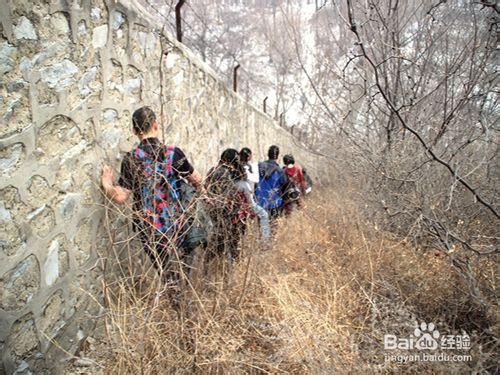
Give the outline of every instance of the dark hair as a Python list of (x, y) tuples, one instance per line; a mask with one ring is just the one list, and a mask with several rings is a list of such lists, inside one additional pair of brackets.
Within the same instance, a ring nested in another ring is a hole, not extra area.
[(229, 148), (229, 149), (224, 150), (222, 154), (221, 153), (220, 164), (228, 166), (232, 169), (232, 175), (234, 179), (239, 180), (244, 178), (245, 172), (241, 163), (239, 154), (237, 150)]
[(268, 154), (269, 159), (273, 160), (277, 160), (279, 155), (279, 147), (275, 145), (273, 145), (269, 147)]
[(295, 164), (295, 161), (293, 155), (289, 154), (285, 155), (284, 155), (283, 159), (283, 163), (286, 165)]
[(225, 150), (224, 150), (222, 154), (221, 153), (220, 161), (221, 163), (235, 167), (236, 167), (240, 164), (240, 160), (238, 151), (234, 149), (229, 148)]
[(246, 147), (245, 147), (243, 148), (242, 148), (239, 154), (240, 155), (240, 159), (242, 163), (247, 163), (249, 160), (252, 153), (250, 149)]
[(134, 112), (132, 117), (133, 129), (137, 134), (144, 134), (150, 131), (153, 124), (156, 120), (155, 114), (151, 108), (145, 106), (138, 109)]

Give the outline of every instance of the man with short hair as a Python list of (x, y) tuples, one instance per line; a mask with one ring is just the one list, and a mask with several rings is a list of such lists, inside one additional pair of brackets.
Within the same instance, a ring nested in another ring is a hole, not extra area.
[(282, 198), (283, 190), (288, 181), (282, 169), (277, 162), (279, 155), (279, 147), (274, 145), (269, 147), (268, 154), (268, 160), (263, 162), (259, 163), (259, 173), (260, 179), (255, 192), (258, 205), (262, 207), (268, 211), (270, 218), (276, 218), (280, 215), (283, 202)]
[(122, 161), (120, 176), (116, 185), (113, 171), (109, 166), (105, 165), (102, 172), (101, 181), (105, 195), (115, 203), (124, 204), (132, 193), (133, 197), (134, 219), (134, 228), (138, 231), (145, 250), (150, 257), (154, 265), (161, 271), (167, 271), (167, 276), (172, 277), (172, 261), (178, 260), (194, 249), (183, 249), (184, 236), (186, 229), (184, 210), (180, 201), (179, 183), (181, 179), (185, 179), (197, 189), (201, 189), (201, 176), (195, 171), (182, 150), (173, 146), (167, 146), (159, 141), (160, 128), (153, 110), (148, 107), (141, 107), (134, 112), (132, 117), (133, 131), (140, 141), (139, 145), (130, 152), (126, 154)]

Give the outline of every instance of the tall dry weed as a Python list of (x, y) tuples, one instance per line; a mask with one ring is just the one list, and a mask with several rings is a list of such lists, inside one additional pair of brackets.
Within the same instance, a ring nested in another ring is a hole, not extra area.
[[(482, 259), (475, 261), (473, 270), (482, 301), (474, 297), (467, 280), (453, 264), (452, 254), (445, 254), (428, 249), (415, 249), (402, 240), (379, 231), (374, 223), (367, 222), (350, 202), (329, 191), (323, 191), (307, 200), (305, 209), (278, 221), (272, 246), (262, 246), (258, 239), (258, 229), (251, 225), (241, 243), (242, 257), (230, 267), (225, 258), (206, 260), (198, 253), (188, 279), (182, 282), (181, 298), (172, 303), (172, 294), (141, 252), (139, 243), (116, 241), (109, 262), (121, 264), (121, 274), (107, 273), (104, 284), (108, 351), (102, 364), (106, 373), (160, 374), (171, 373), (346, 373), (421, 371), (445, 372), (464, 371), (494, 372), (496, 364), (496, 335), (498, 331), (494, 291), (496, 266), (492, 260)], [(383, 335), (391, 333), (405, 338), (410, 335), (416, 322), (435, 322), (441, 333), (455, 334), (465, 330), (471, 337), (472, 361), (452, 363), (399, 363), (384, 361)]]

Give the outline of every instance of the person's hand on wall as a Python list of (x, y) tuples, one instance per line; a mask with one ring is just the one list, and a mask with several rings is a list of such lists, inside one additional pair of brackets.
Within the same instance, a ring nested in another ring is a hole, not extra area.
[(101, 183), (104, 190), (105, 195), (114, 202), (120, 204), (125, 203), (130, 195), (130, 191), (120, 186), (114, 185), (115, 177), (114, 172), (112, 168), (107, 165), (103, 165), (101, 176)]
[(114, 180), (115, 178), (113, 169), (109, 166), (107, 165), (103, 165), (101, 176), (101, 183), (103, 187), (104, 188), (109, 187), (114, 185)]

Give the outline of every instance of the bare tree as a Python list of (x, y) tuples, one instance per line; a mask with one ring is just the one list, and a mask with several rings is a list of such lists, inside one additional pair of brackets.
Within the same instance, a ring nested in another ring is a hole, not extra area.
[[(390, 230), (413, 241), (416, 246), (442, 249), (466, 273), (468, 255), (455, 255), (461, 248), (478, 255), (497, 253), (498, 197), (498, 74), (495, 67), (498, 15), (494, 7), (472, 1), (436, 2), (424, 0), (419, 2), (379, 1), (360, 2), (348, 0), (344, 2), (334, 1), (314, 19), (316, 35), (314, 48), (304, 48), (303, 32), (289, 19), (288, 34), (295, 47), (296, 58), (309, 85), (304, 91), (310, 114), (309, 144), (334, 158), (342, 183), (349, 181), (362, 198), (367, 214)], [(315, 64), (309, 64), (307, 58), (313, 53)]]

